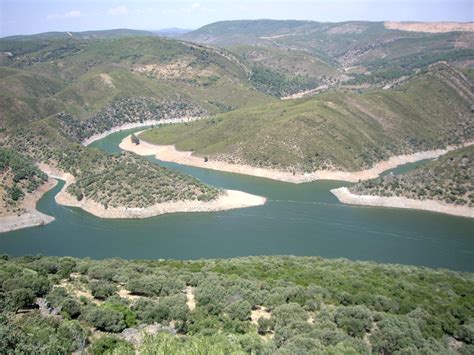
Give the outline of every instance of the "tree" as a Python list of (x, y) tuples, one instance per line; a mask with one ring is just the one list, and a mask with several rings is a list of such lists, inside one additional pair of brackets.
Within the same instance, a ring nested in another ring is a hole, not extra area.
[(250, 303), (244, 300), (239, 300), (230, 304), (225, 307), (225, 311), (231, 319), (236, 320), (244, 321), (249, 319), (251, 314), (251, 307)]
[(131, 140), (133, 144), (138, 145), (140, 144), (140, 139), (133, 133), (131, 136)]
[(5, 296), (6, 302), (6, 308), (11, 311), (15, 312), (22, 308), (28, 307), (32, 305), (35, 300), (35, 296), (33, 292), (29, 289), (25, 288), (19, 288), (11, 291), (6, 292)]
[(90, 353), (93, 355), (110, 354), (115, 352), (113, 351), (119, 347), (122, 351), (119, 353), (133, 353), (133, 346), (129, 343), (123, 340), (116, 337), (110, 336), (105, 336), (96, 340), (91, 344), (90, 349)]
[(127, 327), (124, 316), (121, 312), (111, 309), (92, 306), (87, 306), (84, 310), (81, 316), (82, 319), (91, 324), (100, 330), (111, 332), (120, 332)]

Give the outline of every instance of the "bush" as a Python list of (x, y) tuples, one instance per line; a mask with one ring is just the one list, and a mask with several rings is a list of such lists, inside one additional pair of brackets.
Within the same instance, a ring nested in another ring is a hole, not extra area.
[(115, 294), (117, 290), (117, 288), (115, 284), (110, 282), (102, 281), (94, 281), (90, 283), (91, 292), (94, 297), (98, 299), (105, 299), (110, 296)]
[(96, 327), (97, 329), (110, 332), (120, 332), (127, 327), (125, 320), (124, 314), (122, 312), (113, 310), (113, 309), (103, 307), (87, 306), (83, 311), (81, 318), (82, 319)]
[(119, 338), (111, 336), (104, 336), (94, 341), (91, 345), (89, 350), (92, 355), (112, 354), (118, 347), (121, 351), (121, 353), (133, 353), (133, 346), (129, 343)]
[(370, 310), (363, 306), (355, 306), (353, 307), (341, 307), (337, 308), (334, 315), (334, 319), (339, 328), (343, 329), (345, 331), (350, 335), (356, 337), (362, 337), (371, 329), (373, 320)]

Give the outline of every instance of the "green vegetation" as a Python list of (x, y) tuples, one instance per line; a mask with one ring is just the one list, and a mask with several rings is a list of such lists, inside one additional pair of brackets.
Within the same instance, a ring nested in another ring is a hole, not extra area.
[[(327, 354), (350, 353), (470, 353), (472, 349), (473, 290), (474, 282), (472, 274), (405, 266), (323, 259), (315, 257), (253, 257), (222, 260), (181, 261), (173, 260), (151, 261), (128, 261), (116, 259), (99, 261), (52, 257), (33, 257), (9, 258), (5, 256), (0, 260), (0, 352), (59, 353), (85, 349), (92, 353), (127, 353), (134, 349), (141, 353), (246, 353), (279, 354), (316, 352)], [(195, 309), (187, 306), (186, 287), (195, 295)], [(267, 317), (260, 315), (264, 307)]]
[[(249, 79), (249, 71), (246, 64), (227, 51), (155, 37), (131, 37), (98, 39), (86, 37), (56, 38), (39, 41), (34, 38), (0, 38), (0, 53), (10, 53), (0, 56), (0, 87), (2, 91), (0, 106), (5, 118), (2, 124), (5, 128), (47, 117), (63, 112), (82, 121), (93, 118), (96, 114), (110, 116), (110, 111), (115, 109), (113, 102), (124, 102), (132, 106), (132, 110), (140, 110), (135, 100), (144, 100), (152, 103), (143, 109), (146, 113), (128, 116), (137, 121), (147, 119), (146, 115), (163, 117), (174, 112), (181, 114), (179, 105), (183, 102), (203, 112), (220, 112), (221, 107), (239, 107), (250, 104), (268, 102), (272, 99), (256, 91)], [(117, 120), (127, 114), (127, 107), (121, 107)], [(168, 106), (178, 100), (177, 106)], [(163, 110), (158, 105), (164, 105)]]
[(94, 135), (102, 133), (116, 127), (124, 124), (142, 122), (150, 120), (155, 120), (185, 117), (202, 117), (208, 115), (207, 111), (184, 100), (173, 100), (160, 102), (151, 98), (130, 97), (116, 100), (105, 107), (99, 112), (85, 121), (81, 121), (72, 116), (61, 112), (54, 117), (68, 135), (76, 140), (81, 141)]
[(267, 68), (259, 66), (254, 66), (250, 79), (260, 91), (279, 97), (283, 97), (298, 92), (314, 88), (317, 84), (316, 80), (312, 80), (301, 77), (297, 77), (289, 79), (284, 75)]
[(301, 172), (310, 172), (320, 169), (335, 169), (354, 171), (365, 169), (391, 156), (444, 147), (450, 144), (459, 144), (473, 139), (471, 104), (473, 96), (470, 90), (470, 84), (455, 70), (441, 63), (390, 90), (375, 90), (360, 94), (332, 91), (307, 99), (287, 101), (237, 110), (188, 124), (154, 128), (139, 135), (146, 141), (161, 144), (175, 144), (178, 149), (192, 151), (198, 156), (235, 163), (243, 163), (253, 166)]
[[(383, 22), (366, 22), (356, 21), (336, 23), (324, 23), (309, 21), (251, 20), (217, 22), (205, 26), (195, 31), (185, 34), (182, 38), (200, 43), (207, 43), (221, 46), (235, 52), (248, 60), (257, 62), (269, 68), (307, 77), (326, 76), (324, 82), (330, 84), (335, 82), (345, 85), (375, 84), (384, 85), (405, 75), (411, 76), (416, 70), (440, 61), (454, 62), (473, 57), (474, 48), (462, 32), (438, 33), (422, 33), (385, 29)], [(346, 69), (352, 81), (337, 80), (346, 72), (339, 69)], [(298, 57), (293, 59), (293, 53), (299, 53)]]
[(407, 197), (413, 199), (424, 199), (435, 200), (452, 204), (474, 207), (474, 146), (470, 146), (449, 153), (439, 158), (405, 174), (395, 175), (392, 174), (372, 180), (361, 182), (351, 187), (351, 191), (357, 194), (363, 194), (383, 196), (398, 196)]
[(0, 191), (2, 206), (0, 206), (0, 216), (5, 214), (18, 213), (22, 211), (21, 201), (25, 194), (33, 192), (47, 180), (47, 176), (42, 172), (25, 156), (11, 149), (4, 148), (0, 147)]
[(161, 202), (183, 200), (212, 200), (219, 194), (219, 190), (201, 183), (197, 179), (170, 169), (164, 168), (145, 159), (130, 153), (124, 153), (120, 155), (108, 155), (99, 150), (86, 147), (74, 142), (57, 121), (52, 118), (31, 123), (29, 131), (17, 130), (6, 142), (7, 146), (12, 146), (28, 155), (32, 160), (49, 164), (71, 174), (76, 178), (76, 182), (70, 185), (67, 191), (80, 200), (87, 198), (100, 203), (105, 207), (147, 207)]

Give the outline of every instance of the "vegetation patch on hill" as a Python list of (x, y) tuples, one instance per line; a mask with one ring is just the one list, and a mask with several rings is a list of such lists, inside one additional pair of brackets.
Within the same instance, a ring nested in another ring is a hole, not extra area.
[[(474, 314), (472, 309), (474, 282), (471, 274), (406, 266), (322, 259), (315, 257), (252, 257), (221, 260), (180, 261), (176, 260), (148, 261), (127, 261), (118, 259), (98, 260), (34, 256), (15, 258), (3, 256), (0, 262), (0, 352), (58, 353), (88, 350), (94, 353), (128, 353), (135, 350), (141, 353), (235, 353), (288, 354), (316, 352), (328, 354), (343, 353), (470, 353), (473, 349), (472, 321)], [(195, 307), (189, 308), (189, 298), (192, 293)]]

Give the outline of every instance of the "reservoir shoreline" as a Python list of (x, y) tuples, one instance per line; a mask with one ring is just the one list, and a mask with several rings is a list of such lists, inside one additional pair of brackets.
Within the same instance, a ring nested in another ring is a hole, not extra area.
[(75, 177), (70, 174), (54, 168), (45, 164), (41, 164), (39, 168), (52, 177), (66, 181), (60, 192), (55, 197), (55, 201), (61, 205), (80, 208), (91, 214), (100, 218), (124, 219), (148, 218), (164, 214), (182, 212), (211, 212), (250, 207), (260, 206), (265, 204), (267, 198), (235, 190), (223, 190), (221, 194), (214, 200), (208, 201), (186, 200), (165, 202), (142, 208), (112, 207), (106, 208), (101, 204), (95, 201), (85, 198), (79, 201), (73, 196), (67, 192), (68, 186), (76, 181)]
[(54, 179), (48, 179), (48, 181), (43, 184), (34, 192), (26, 195), (23, 201), (23, 205), (26, 211), (26, 212), (20, 215), (15, 215), (0, 217), (0, 233), (4, 233), (25, 228), (45, 225), (55, 220), (55, 218), (40, 212), (36, 209), (36, 204), (41, 197), (48, 191), (55, 187), (58, 182)]
[(385, 171), (390, 170), (404, 164), (417, 162), (423, 160), (436, 158), (449, 152), (460, 148), (474, 144), (474, 142), (468, 142), (461, 145), (453, 145), (449, 146), (444, 149), (439, 149), (414, 153), (405, 155), (393, 156), (387, 160), (376, 163), (372, 168), (364, 170), (352, 172), (346, 171), (320, 170), (309, 173), (301, 174), (286, 171), (264, 168), (253, 167), (248, 165), (234, 164), (213, 160), (206, 160), (192, 155), (193, 151), (178, 151), (174, 145), (158, 145), (152, 144), (140, 139), (140, 144), (134, 144), (131, 140), (131, 136), (126, 136), (118, 146), (123, 150), (129, 151), (143, 156), (154, 155), (159, 160), (208, 169), (255, 176), (297, 184), (311, 182), (319, 180), (332, 180), (354, 182), (376, 178)]

